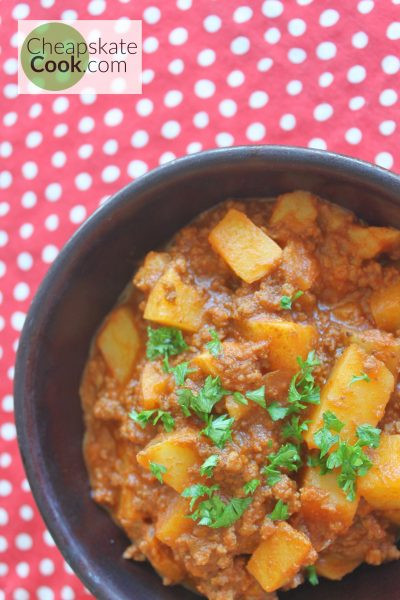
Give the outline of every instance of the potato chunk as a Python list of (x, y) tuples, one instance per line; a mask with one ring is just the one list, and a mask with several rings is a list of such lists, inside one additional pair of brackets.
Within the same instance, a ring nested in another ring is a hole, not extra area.
[(351, 332), (349, 336), (349, 342), (354, 343), (363, 349), (366, 353), (371, 354), (383, 362), (396, 378), (400, 367), (400, 338), (394, 338), (392, 334), (373, 329), (375, 330)]
[(298, 370), (299, 366), (297, 360), (298, 355), (304, 360), (317, 341), (317, 333), (314, 327), (310, 325), (305, 325), (289, 321), (283, 321), (260, 318), (256, 318), (245, 321), (243, 327), (243, 332), (246, 337), (257, 341), (264, 340), (269, 342), (269, 350), (268, 357), (271, 370), (286, 370), (294, 372)]
[(309, 192), (301, 190), (284, 194), (279, 196), (276, 203), (270, 219), (270, 225), (276, 225), (282, 223), (293, 232), (301, 234), (307, 229), (314, 224), (317, 218), (317, 204), (316, 197)]
[(214, 377), (218, 375), (218, 371), (215, 359), (209, 352), (205, 351), (200, 353), (193, 357), (191, 361), (191, 366), (199, 368), (202, 372), (208, 375), (212, 375)]
[(370, 259), (384, 252), (389, 252), (400, 246), (400, 231), (394, 229), (382, 227), (363, 227), (356, 225), (351, 225), (347, 231), (347, 235), (351, 242), (355, 254), (362, 259)]
[(373, 508), (380, 510), (396, 510), (400, 509), (400, 434), (396, 435), (392, 435), (382, 434), (380, 444), (378, 448), (372, 452), (372, 459), (373, 465), (366, 475), (358, 478), (357, 483), (358, 489), (361, 494)]
[(161, 370), (159, 364), (147, 362), (144, 366), (141, 374), (140, 383), (143, 401), (143, 405), (144, 409), (148, 410), (156, 408), (160, 406), (160, 397), (167, 390), (169, 378), (168, 375)]
[(315, 564), (317, 574), (332, 580), (340, 580), (347, 574), (351, 572), (361, 564), (362, 560), (357, 559), (351, 560), (338, 554), (332, 553), (326, 553), (328, 554), (323, 554)]
[(190, 468), (200, 464), (200, 459), (195, 446), (195, 442), (198, 437), (198, 433), (195, 429), (185, 428), (180, 430), (158, 435), (142, 450), (137, 455), (137, 461), (143, 467), (150, 470), (150, 462), (152, 462), (163, 465), (167, 470), (163, 477), (163, 481), (174, 489), (180, 494), (190, 483), (190, 476), (188, 472)]
[(237, 403), (231, 396), (226, 399), (226, 408), (229, 416), (234, 418), (234, 419), (238, 420), (244, 417), (250, 410), (251, 405), (250, 401), (247, 405)]
[(235, 273), (247, 283), (252, 283), (265, 276), (276, 267), (281, 257), (282, 252), (281, 248), (243, 213), (234, 209), (230, 209), (222, 220), (214, 227), (209, 236), (209, 241), (215, 252), (221, 255)]
[(178, 583), (184, 579), (185, 575), (184, 567), (175, 560), (170, 548), (161, 542), (155, 537), (151, 541), (147, 541), (146, 546), (146, 555), (154, 568), (161, 576), (165, 584), (173, 584)]
[(197, 331), (201, 325), (204, 301), (195, 287), (183, 282), (180, 276), (174, 267), (168, 267), (151, 291), (147, 301), (144, 313), (144, 318), (168, 326), (175, 327), (192, 332)]
[(168, 507), (165, 513), (160, 515), (156, 525), (155, 534), (159, 540), (169, 546), (173, 546), (177, 538), (181, 535), (190, 531), (194, 525), (194, 521), (186, 516), (190, 513), (189, 506), (190, 500), (182, 498), (178, 496)]
[(301, 512), (310, 531), (329, 528), (332, 533), (337, 534), (345, 532), (352, 524), (358, 505), (358, 499), (352, 502), (347, 500), (344, 493), (338, 484), (337, 480), (338, 472), (330, 472), (322, 476), (318, 468), (310, 467), (306, 467), (300, 492), (301, 498)]
[(143, 264), (138, 270), (133, 279), (132, 283), (144, 292), (149, 292), (156, 282), (161, 276), (170, 260), (170, 256), (166, 253), (152, 251), (147, 254)]
[(285, 522), (279, 522), (273, 534), (266, 540), (261, 542), (252, 555), (247, 565), (247, 569), (251, 573), (266, 592), (273, 592), (290, 581), (301, 568), (315, 561), (316, 554), (307, 536), (295, 529)]
[(120, 306), (113, 310), (109, 317), (100, 331), (97, 340), (97, 344), (110, 371), (120, 384), (126, 383), (132, 373), (140, 347), (140, 340), (139, 335), (132, 312), (128, 306)]
[[(332, 411), (345, 425), (341, 431), (341, 436), (344, 441), (355, 442), (355, 432), (357, 425), (368, 424), (376, 426), (382, 417), (386, 406), (394, 387), (394, 377), (382, 362), (368, 355), (355, 344), (351, 344), (343, 353), (336, 362), (334, 367), (321, 393), (321, 400), (311, 416), (312, 421), (304, 437), (309, 448), (316, 448), (313, 434), (323, 426), (323, 412)], [(364, 372), (370, 377), (370, 381), (363, 380), (350, 384), (353, 376), (357, 376)]]
[(392, 285), (379, 289), (372, 293), (370, 300), (370, 306), (373, 317), (378, 327), (387, 331), (394, 332), (400, 329), (400, 281)]

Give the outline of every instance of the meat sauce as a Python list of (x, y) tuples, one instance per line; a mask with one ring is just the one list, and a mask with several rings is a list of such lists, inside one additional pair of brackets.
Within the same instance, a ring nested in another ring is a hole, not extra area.
[(400, 520), (400, 404), (397, 383), (400, 355), (400, 232), (390, 228), (367, 226), (349, 212), (307, 192), (297, 191), (272, 199), (224, 202), (179, 231), (164, 251), (150, 252), (96, 335), (82, 380), (81, 394), (86, 426), (84, 452), (94, 500), (106, 509), (131, 540), (124, 558), (150, 561), (166, 584), (184, 584), (213, 600), (273, 600), (277, 590), (294, 588), (308, 579), (315, 584), (318, 576), (338, 580), (364, 562), (374, 565), (400, 557), (395, 541)]

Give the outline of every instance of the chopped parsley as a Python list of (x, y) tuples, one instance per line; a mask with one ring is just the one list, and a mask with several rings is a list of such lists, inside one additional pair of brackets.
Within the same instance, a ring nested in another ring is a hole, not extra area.
[(234, 422), (234, 418), (230, 418), (227, 414), (224, 414), (219, 416), (209, 415), (206, 421), (206, 427), (200, 432), (212, 440), (217, 447), (223, 449), (226, 443), (232, 439), (232, 426)]
[(310, 421), (306, 421), (300, 422), (300, 416), (292, 416), (291, 420), (283, 426), (282, 431), (283, 437), (287, 439), (290, 438), (294, 439), (297, 442), (302, 442), (303, 440), (302, 432), (303, 432), (308, 430), (308, 425)]
[(211, 455), (204, 461), (200, 468), (200, 475), (205, 476), (210, 479), (213, 475), (213, 471), (215, 467), (216, 467), (219, 461), (219, 456), (217, 455)]
[(296, 292), (295, 292), (292, 297), (288, 296), (285, 295), (281, 297), (280, 301), (280, 305), (282, 309), (287, 310), (291, 310), (292, 308), (292, 303), (304, 294), (304, 291), (300, 290)]
[(207, 343), (206, 342), (206, 347), (211, 354), (215, 357), (218, 357), (222, 350), (222, 344), (215, 329), (209, 329), (209, 333), (211, 337), (211, 341)]
[(244, 487), (243, 485), (243, 490), (246, 495), (254, 494), (254, 493), (259, 486), (260, 486), (261, 482), (259, 479), (255, 478), (245, 483)]
[(289, 407), (285, 407), (278, 403), (279, 402), (273, 401), (267, 408), (267, 410), (272, 420), (275, 421), (281, 420), (287, 416), (289, 412)]
[(186, 378), (190, 373), (195, 372), (196, 369), (189, 368), (189, 363), (190, 362), (186, 361), (181, 363), (174, 367), (169, 367), (169, 372), (173, 374), (175, 381), (177, 386), (183, 386), (185, 382)]
[(235, 391), (232, 395), (233, 398), (236, 403), (243, 405), (248, 405), (248, 402), (246, 398), (241, 392)]
[(381, 431), (379, 428), (375, 428), (368, 424), (364, 424), (357, 427), (356, 432), (359, 442), (358, 443), (362, 446), (367, 446), (371, 448), (378, 448), (380, 443), (380, 439)]
[(246, 391), (245, 397), (249, 400), (253, 401), (254, 402), (263, 408), (266, 408), (265, 395), (265, 387), (264, 385), (259, 388), (255, 390), (247, 392)]
[(175, 420), (172, 415), (168, 412), (161, 410), (155, 409), (150, 410), (145, 410), (139, 413), (134, 410), (130, 411), (129, 417), (137, 423), (144, 429), (151, 420), (153, 425), (157, 424), (160, 419), (166, 431), (169, 432), (173, 430), (175, 426)]
[(361, 375), (353, 375), (353, 376), (349, 384), (349, 386), (355, 383), (355, 382), (362, 381), (370, 382), (371, 380), (371, 378), (364, 372), (363, 372), (359, 374)]
[(252, 501), (252, 497), (242, 498), (233, 498), (226, 504), (216, 492), (220, 487), (216, 485), (210, 487), (197, 484), (186, 488), (182, 493), (182, 497), (191, 498), (190, 509), (191, 511), (197, 499), (202, 496), (209, 496), (206, 500), (201, 501), (194, 512), (187, 516), (196, 521), (200, 525), (206, 526), (216, 529), (216, 528), (229, 527), (241, 517)]
[(155, 476), (160, 483), (163, 483), (163, 474), (167, 473), (167, 468), (163, 465), (153, 462), (150, 461), (149, 466), (150, 464), (150, 469), (151, 473)]
[(214, 493), (215, 491), (219, 489), (219, 485), (216, 484), (212, 486), (208, 486), (201, 484), (193, 484), (182, 491), (181, 495), (185, 498), (191, 498), (190, 506), (190, 510), (192, 510), (195, 503), (197, 499), (206, 495), (210, 498)]
[(286, 520), (289, 516), (289, 510), (287, 504), (285, 504), (282, 500), (278, 500), (273, 510), (270, 514), (267, 515), (270, 519), (274, 521), (281, 520)]
[(309, 565), (311, 566), (306, 567), (306, 571), (307, 579), (311, 585), (315, 586), (319, 584), (319, 581), (315, 566), (313, 565)]
[(276, 453), (272, 453), (268, 455), (269, 464), (263, 467), (262, 472), (266, 476), (268, 485), (273, 486), (281, 480), (281, 474), (279, 468), (283, 468), (289, 471), (297, 471), (301, 465), (301, 460), (298, 449), (293, 443), (287, 443), (280, 448)]
[(209, 375), (206, 379), (204, 384), (197, 394), (186, 388), (177, 389), (178, 401), (185, 416), (190, 416), (192, 410), (197, 416), (206, 421), (214, 406), (226, 395), (230, 393), (223, 389), (219, 375), (214, 378)]
[(154, 360), (160, 357), (163, 357), (163, 368), (167, 373), (169, 370), (169, 362), (168, 360), (170, 356), (179, 354), (188, 348), (188, 347), (183, 337), (181, 330), (171, 327), (162, 327), (155, 329), (148, 327), (147, 330), (148, 337), (146, 351), (146, 355), (149, 360)]

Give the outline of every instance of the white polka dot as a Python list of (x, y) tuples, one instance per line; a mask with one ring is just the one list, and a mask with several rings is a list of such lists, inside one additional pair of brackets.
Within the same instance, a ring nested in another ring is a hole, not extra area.
[(42, 142), (43, 138), (43, 136), (41, 132), (37, 131), (31, 131), (26, 137), (25, 143), (28, 148), (34, 148), (38, 146)]
[(287, 83), (286, 90), (289, 95), (297, 95), (302, 92), (303, 86), (303, 85), (301, 81), (297, 80), (293, 80)]
[(362, 14), (367, 14), (372, 11), (373, 7), (374, 9), (374, 4), (373, 0), (362, 0), (358, 3), (357, 7), (358, 11)]
[(365, 32), (361, 31), (356, 33), (352, 36), (352, 44), (355, 48), (360, 49), (362, 49), (366, 47), (368, 43), (368, 36)]
[(6, 202), (0, 202), (0, 217), (2, 217), (6, 215), (9, 211), (10, 209), (10, 205)]
[(226, 132), (221, 132), (217, 134), (215, 138), (215, 142), (218, 147), (228, 147), (233, 145), (234, 143), (234, 139), (232, 135), (230, 133)]
[[(0, 536), (0, 552), (5, 552), (5, 549), (6, 551), (8, 547), (8, 543), (5, 537), (4, 536)], [(2, 481), (0, 481), (0, 495), (2, 495), (1, 492), (1, 487)]]
[(257, 69), (261, 72), (267, 72), (273, 65), (273, 61), (270, 57), (266, 57), (261, 59), (260, 59), (257, 64)]
[(3, 158), (8, 158), (12, 153), (13, 149), (12, 144), (8, 141), (4, 141), (0, 143), (0, 156)]
[(33, 545), (32, 537), (29, 534), (25, 533), (21, 533), (16, 536), (15, 540), (15, 544), (18, 549), (22, 551), (26, 551), (31, 549)]
[(19, 513), (21, 518), (25, 521), (29, 521), (33, 519), (34, 513), (33, 509), (28, 505), (22, 505), (20, 508)]
[(391, 120), (387, 120), (380, 123), (379, 128), (380, 133), (385, 136), (390, 135), (396, 130), (396, 125), (395, 121)]
[(79, 173), (75, 178), (75, 183), (76, 187), (80, 190), (85, 191), (91, 187), (92, 182), (92, 178), (90, 174), (88, 173)]
[[(8, 574), (9, 568), (7, 564), (5, 563), (0, 563), (0, 577), (3, 577)], [(0, 589), (1, 593), (4, 593), (1, 591)], [(5, 598), (4, 594), (3, 597), (4, 598)]]
[(12, 11), (12, 16), (15, 20), (19, 20), (26, 19), (30, 13), (30, 8), (28, 4), (24, 3), (20, 3), (20, 4), (15, 5)]
[(61, 168), (65, 165), (66, 161), (66, 155), (65, 153), (61, 151), (57, 151), (52, 155), (51, 160), (52, 165), (56, 168)]
[(283, 13), (284, 7), (282, 2), (278, 0), (265, 0), (262, 5), (262, 12), (266, 17), (270, 18), (274, 18), (278, 17)]
[(62, 193), (62, 188), (60, 184), (58, 183), (50, 183), (45, 189), (45, 196), (47, 200), (53, 202), (53, 201), (57, 201), (60, 197)]
[(104, 121), (107, 126), (115, 126), (119, 125), (122, 121), (124, 116), (122, 110), (118, 108), (113, 108), (106, 112), (105, 116), (104, 117)]
[(186, 150), (187, 154), (193, 154), (201, 151), (202, 149), (202, 144), (199, 142), (192, 142), (187, 146)]
[(67, 134), (68, 130), (68, 125), (64, 123), (60, 123), (62, 124), (58, 124), (54, 129), (54, 133), (53, 131), (55, 137), (62, 137)]
[(303, 6), (311, 4), (314, 1), (312, 0), (296, 0), (296, 1), (298, 5)]
[(191, 8), (192, 4), (192, 0), (177, 0), (176, 4), (178, 9), (183, 10), (188, 10)]
[(268, 102), (269, 98), (267, 93), (263, 91), (255, 91), (250, 95), (249, 102), (249, 106), (254, 109), (258, 109), (264, 107)]
[[(147, 145), (147, 144), (149, 140), (149, 134), (144, 130), (138, 130), (132, 135), (131, 140), (131, 145), (136, 148), (141, 148)], [(117, 147), (116, 147), (114, 152), (110, 153), (113, 154), (117, 151)], [(116, 145), (118, 143), (114, 140), (108, 140), (111, 141), (109, 142), (114, 141)], [(105, 147), (103, 147), (103, 148), (105, 152)], [(107, 154), (111, 152), (106, 152)]]
[(318, 105), (315, 108), (313, 113), (315, 120), (322, 122), (327, 120), (332, 116), (333, 112), (333, 108), (330, 104), (326, 103), (322, 103)]
[(242, 85), (245, 80), (245, 76), (243, 72), (239, 70), (235, 70), (231, 72), (230, 72), (227, 77), (227, 82), (230, 87), (237, 87), (241, 85)]
[(332, 73), (328, 72), (325, 72), (320, 75), (319, 80), (319, 86), (322, 87), (329, 87), (332, 83), (334, 79), (334, 77)]
[(170, 44), (177, 46), (178, 45), (183, 45), (188, 39), (188, 32), (186, 28), (182, 27), (177, 27), (170, 32), (169, 36), (169, 40)]
[(120, 170), (118, 166), (114, 165), (107, 165), (102, 171), (101, 176), (102, 180), (106, 183), (110, 183), (115, 181), (119, 178), (120, 174)]
[(201, 79), (196, 82), (194, 87), (194, 91), (196, 95), (200, 98), (210, 98), (215, 92), (215, 84), (211, 80), (205, 79)]
[(153, 110), (153, 103), (150, 99), (144, 98), (138, 101), (136, 105), (136, 109), (137, 113), (141, 116), (147, 116), (151, 114)]
[(236, 8), (233, 14), (233, 18), (234, 22), (239, 23), (243, 23), (248, 21), (252, 18), (253, 14), (253, 10), (248, 6), (241, 6), (237, 8)]
[(28, 239), (33, 234), (34, 228), (32, 224), (30, 223), (25, 223), (20, 226), (19, 233), (21, 238), (24, 239)]
[(362, 133), (360, 129), (355, 127), (348, 129), (345, 134), (345, 138), (348, 143), (354, 145), (359, 144), (362, 138)]
[(366, 75), (366, 70), (363, 66), (359, 65), (355, 65), (348, 70), (347, 74), (347, 78), (350, 83), (356, 84), (361, 82), (365, 79)]
[(144, 174), (148, 171), (148, 166), (144, 161), (140, 160), (134, 160), (129, 163), (127, 168), (127, 172), (129, 176), (136, 179), (137, 178)]
[(266, 134), (266, 130), (265, 126), (261, 123), (260, 122), (256, 122), (249, 125), (246, 130), (246, 137), (251, 141), (255, 142), (259, 141), (264, 138)]
[[(37, 600), (54, 600), (54, 593), (52, 589), (50, 587), (46, 586), (40, 586), (37, 590), (36, 596), (37, 595)], [(92, 0), (92, 2), (96, 1), (100, 1), (98, 0)]]
[(203, 24), (205, 30), (210, 33), (214, 33), (218, 31), (221, 27), (222, 22), (221, 21), (220, 17), (216, 15), (209, 15), (204, 19)]
[(3, 262), (5, 261), (0, 261), (0, 277), (3, 277), (5, 275), (7, 268), (5, 263)]
[(97, 16), (103, 13), (106, 7), (106, 3), (105, 0), (91, 0), (87, 8), (89, 14), (94, 15), (92, 16)]
[(3, 468), (7, 468), (11, 465), (12, 461), (11, 455), (9, 453), (5, 452), (4, 451), (1, 455), (0, 453), (0, 467)]
[(394, 162), (393, 157), (389, 152), (381, 152), (376, 155), (375, 159), (375, 163), (379, 166), (386, 169), (390, 169), (393, 165)]
[(93, 104), (96, 100), (97, 99), (97, 95), (90, 89), (89, 91), (89, 89), (80, 94), (80, 99), (81, 103), (85, 105), (89, 105)]
[(18, 93), (18, 89), (16, 84), (11, 83), (4, 85), (3, 92), (4, 96), (9, 99), (13, 99), (17, 97)]
[(32, 267), (33, 263), (33, 259), (30, 253), (26, 252), (21, 252), (17, 257), (17, 263), (19, 268), (24, 271), (28, 270)]
[(279, 29), (275, 27), (270, 27), (264, 34), (264, 39), (267, 43), (271, 44), (275, 44), (279, 42), (281, 38), (281, 34)]
[(49, 264), (53, 262), (57, 256), (58, 254), (58, 249), (55, 245), (51, 244), (47, 244), (43, 249), (41, 255), (42, 259), (44, 263)]
[(0, 247), (2, 247), (6, 246), (9, 240), (9, 237), (7, 232), (3, 230), (0, 230)]
[(64, 569), (67, 574), (73, 575), (74, 573), (74, 572), (71, 568), (68, 563), (64, 561)]
[(39, 566), (39, 570), (41, 574), (45, 576), (49, 576), (53, 574), (55, 569), (54, 563), (51, 559), (47, 558), (40, 560)]
[(236, 55), (243, 55), (247, 53), (249, 51), (250, 47), (250, 39), (245, 36), (239, 36), (232, 40), (232, 41), (230, 45), (231, 52)]
[(208, 49), (204, 49), (198, 54), (197, 59), (197, 61), (200, 66), (205, 67), (209, 66), (215, 62), (216, 56), (215, 51), (211, 49), (207, 48)]
[(92, 155), (93, 151), (93, 146), (90, 144), (84, 144), (78, 148), (78, 156), (82, 159), (86, 159), (90, 157)]
[(177, 137), (180, 133), (181, 131), (181, 127), (178, 121), (172, 120), (170, 120), (163, 124), (161, 128), (161, 134), (164, 138), (169, 139), (173, 139)]
[(182, 59), (175, 59), (169, 63), (168, 68), (169, 72), (172, 74), (177, 75), (181, 74), (184, 70), (184, 63)]
[(81, 205), (76, 205), (70, 210), (69, 214), (69, 218), (71, 222), (75, 224), (79, 224), (83, 222), (85, 220), (87, 212), (85, 206)]
[(162, 154), (159, 159), (159, 164), (162, 165), (167, 163), (170, 162), (176, 158), (176, 155), (172, 152), (169, 151)]
[(306, 59), (307, 55), (304, 49), (298, 48), (291, 48), (288, 53), (288, 60), (294, 64), (299, 64), (303, 63)]
[[(86, 116), (81, 119), (80, 120), (78, 124), (78, 129), (80, 133), (88, 133), (92, 131), (95, 125), (94, 119), (90, 116)], [(108, 126), (111, 123), (107, 123)]]
[(9, 441), (14, 440), (16, 437), (16, 428), (14, 423), (5, 423), (1, 426), (0, 431), (0, 436), (4, 439), (2, 440)]
[(30, 118), (37, 118), (41, 114), (43, 109), (42, 105), (38, 103), (33, 103), (29, 110), (29, 114)]
[(51, 535), (48, 530), (45, 530), (43, 533), (43, 539), (46, 545), (53, 547), (55, 546), (55, 543)]
[(28, 479), (23, 479), (22, 483), (21, 484), (21, 489), (26, 492), (30, 492), (30, 488), (29, 483), (27, 480)]
[(13, 596), (13, 600), (28, 600), (30, 599), (30, 595), (29, 593), (26, 589), (22, 588), (16, 588), (14, 591)]
[(332, 42), (326, 41), (328, 42), (323, 42), (318, 45), (316, 49), (316, 53), (319, 59), (324, 60), (329, 60), (335, 57), (336, 55), (337, 50), (336, 45)]
[(354, 110), (353, 111), (361, 109), (365, 104), (365, 98), (361, 96), (354, 96), (356, 97), (352, 97), (349, 101), (349, 106), (350, 110)]
[(386, 74), (391, 75), (395, 74), (399, 71), (400, 67), (400, 58), (394, 55), (386, 55), (381, 62), (381, 65), (382, 69)]
[(0, 174), (0, 189), (7, 189), (11, 184), (13, 180), (12, 174), (8, 171), (1, 171)]
[(181, 91), (177, 90), (170, 90), (165, 94), (164, 99), (164, 103), (166, 107), (172, 108), (177, 106), (181, 103), (183, 99), (183, 95)]
[(193, 118), (193, 122), (194, 126), (198, 128), (202, 128), (206, 127), (209, 123), (209, 115), (205, 111), (201, 111), (197, 113), (196, 113)]
[(58, 228), (59, 224), (59, 219), (58, 215), (54, 214), (50, 214), (50, 215), (46, 217), (44, 224), (46, 229), (49, 231), (54, 231)]
[(298, 37), (304, 34), (307, 28), (307, 26), (304, 20), (299, 18), (294, 18), (289, 21), (288, 26), (288, 30), (291, 35), (295, 37)]
[(155, 24), (160, 20), (161, 16), (161, 12), (159, 8), (154, 6), (150, 6), (145, 9), (143, 13), (143, 19), (149, 24)]
[(321, 14), (319, 18), (319, 22), (321, 26), (325, 27), (329, 27), (335, 25), (338, 21), (340, 17), (340, 16), (337, 10), (333, 9), (325, 9)]
[(151, 69), (144, 69), (142, 73), (142, 83), (145, 85), (149, 84), (154, 78), (155, 74), (153, 70)]
[(157, 38), (153, 36), (151, 36), (144, 39), (142, 46), (144, 54), (145, 53), (150, 54), (156, 52), (159, 46), (159, 42)]
[[(6, 394), (8, 395), (5, 395), (2, 401), (2, 407), (5, 412), (13, 412), (14, 408), (14, 404), (13, 397), (11, 394)], [(25, 284), (19, 283), (14, 289), (14, 298), (15, 296), (15, 290), (19, 285), (23, 285)]]
[(285, 131), (289, 131), (294, 129), (296, 125), (296, 119), (294, 115), (292, 114), (286, 114), (281, 117), (280, 122), (280, 127)]
[(8, 112), (10, 113), (6, 113), (3, 118), (3, 124), (8, 127), (10, 127), (14, 125), (17, 122), (18, 116), (16, 112)]
[(26, 562), (21, 562), (16, 565), (15, 569), (17, 574), (20, 578), (27, 578), (30, 573), (30, 567), (28, 563)]
[(75, 10), (69, 9), (68, 10), (64, 10), (61, 14), (61, 19), (64, 20), (75, 20), (78, 18), (78, 14)]
[(67, 97), (61, 96), (63, 97), (60, 97), (56, 98), (52, 104), (52, 109), (56, 114), (60, 114), (65, 112), (69, 107), (69, 101)]
[(15, 311), (11, 316), (11, 324), (13, 328), (17, 331), (21, 331), (23, 327), (26, 318), (26, 314), (20, 311)]
[(19, 282), (14, 288), (13, 295), (14, 295), (14, 299), (18, 301), (24, 301), (28, 298), (30, 293), (30, 289), (27, 283), (23, 282)]
[(397, 92), (393, 89), (386, 89), (381, 92), (379, 97), (379, 101), (381, 105), (386, 107), (394, 105), (397, 101), (398, 97)]
[(14, 75), (17, 73), (18, 67), (18, 62), (16, 58), (12, 57), (13, 58), (9, 58), (4, 62), (3, 67), (4, 70), (7, 75)]
[(236, 114), (237, 110), (237, 105), (235, 101), (231, 99), (223, 99), (219, 104), (219, 111), (222, 116), (227, 117), (232, 117)]
[(37, 201), (37, 197), (35, 193), (32, 191), (28, 191), (23, 194), (23, 195), (21, 199), (21, 203), (24, 208), (31, 208), (35, 206)]
[(399, 40), (400, 38), (400, 21), (398, 22), (392, 22), (388, 27), (386, 31), (386, 36), (391, 40)]
[(6, 525), (9, 521), (9, 517), (7, 511), (3, 508), (0, 507), (0, 525), (2, 526)]
[(12, 366), (7, 369), (7, 376), (12, 382), (14, 378), (15, 368)]

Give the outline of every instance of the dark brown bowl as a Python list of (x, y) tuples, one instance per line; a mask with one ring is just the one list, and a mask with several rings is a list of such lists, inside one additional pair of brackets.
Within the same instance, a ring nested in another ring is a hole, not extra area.
[[(20, 448), (33, 494), (49, 529), (65, 558), (85, 584), (99, 600), (189, 600), (197, 597), (181, 587), (166, 588), (149, 565), (122, 560), (121, 555), (128, 542), (125, 536), (90, 498), (88, 480), (82, 456), (83, 423), (78, 388), (92, 336), (134, 271), (139, 260), (150, 250), (161, 246), (181, 227), (202, 211), (227, 198), (265, 197), (300, 188), (309, 190), (349, 208), (370, 223), (400, 227), (400, 178), (371, 164), (335, 154), (298, 148), (256, 146), (209, 151), (178, 160), (154, 170), (120, 191), (87, 221), (64, 247), (39, 289), (26, 320), (19, 347), (15, 380), (15, 410)], [(362, 567), (339, 583), (324, 581), (315, 589), (307, 585), (281, 596), (291, 600), (332, 600), (339, 597), (343, 600), (392, 600), (400, 595), (400, 566), (392, 563), (378, 568)]]

